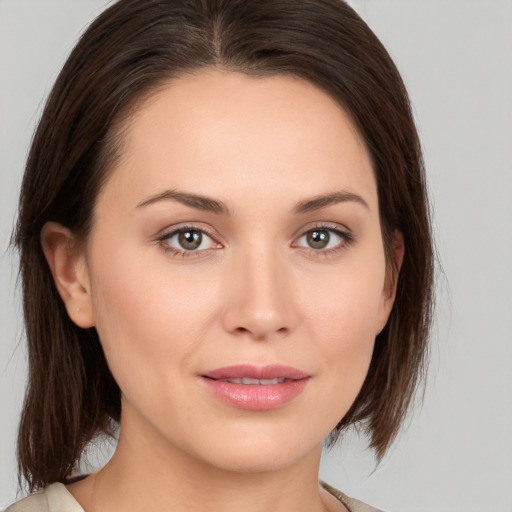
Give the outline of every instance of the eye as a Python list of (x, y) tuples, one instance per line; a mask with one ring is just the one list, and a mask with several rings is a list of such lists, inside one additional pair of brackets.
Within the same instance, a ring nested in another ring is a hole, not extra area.
[(168, 234), (161, 238), (161, 242), (165, 243), (166, 248), (178, 253), (191, 252), (196, 252), (213, 248), (220, 246), (203, 230), (194, 228), (183, 227)]
[(317, 251), (325, 251), (334, 250), (352, 241), (352, 236), (348, 233), (332, 228), (324, 227), (320, 227), (309, 230), (300, 237), (296, 243), (297, 246), (311, 249)]

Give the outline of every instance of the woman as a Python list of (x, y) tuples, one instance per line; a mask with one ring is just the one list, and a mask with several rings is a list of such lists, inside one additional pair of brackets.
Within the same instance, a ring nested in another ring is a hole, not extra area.
[[(19, 469), (32, 491), (45, 489), (8, 510), (87, 511), (153, 509), (360, 511), (375, 510), (317, 481), (323, 439), (333, 443), (349, 425), (363, 426), (378, 457), (382, 457), (399, 429), (423, 369), (430, 321), (433, 259), (421, 152), (405, 89), (388, 54), (364, 22), (342, 1), (122, 0), (111, 6), (90, 26), (70, 56), (53, 89), (33, 141), (22, 188), (16, 240), (20, 253), (31, 376), (19, 432)], [(86, 445), (100, 434), (113, 434), (119, 427), (117, 449), (105, 467), (89, 476), (75, 474)]]

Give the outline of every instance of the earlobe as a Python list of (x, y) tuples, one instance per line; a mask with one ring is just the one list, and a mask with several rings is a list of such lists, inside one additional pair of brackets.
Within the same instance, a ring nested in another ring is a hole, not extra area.
[(379, 313), (379, 319), (376, 334), (380, 333), (386, 324), (392, 309), (395, 300), (398, 280), (398, 277), (404, 260), (405, 248), (404, 238), (402, 232), (397, 229), (395, 229), (392, 235), (392, 240), (391, 245), (393, 262), (388, 265), (386, 278), (381, 301), (381, 305)]
[(41, 232), (41, 240), (42, 248), (51, 271), (57, 289), (64, 303), (69, 316), (74, 323), (80, 327), (85, 328), (93, 327), (95, 324), (87, 268), (84, 255), (76, 249), (75, 238), (70, 230), (55, 222), (46, 222)]

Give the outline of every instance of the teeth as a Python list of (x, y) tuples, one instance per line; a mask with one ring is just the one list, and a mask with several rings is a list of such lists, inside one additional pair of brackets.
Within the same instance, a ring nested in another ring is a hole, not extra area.
[(260, 384), (263, 385), (272, 385), (281, 383), (285, 381), (285, 379), (283, 378), (275, 378), (273, 379), (260, 379)]
[(220, 379), (221, 381), (228, 382), (236, 384), (251, 385), (274, 385), (282, 383), (286, 380), (284, 378), (262, 379), (248, 378), (244, 377), (242, 378)]
[(247, 385), (257, 385), (260, 383), (259, 379), (249, 378), (242, 378), (242, 384)]

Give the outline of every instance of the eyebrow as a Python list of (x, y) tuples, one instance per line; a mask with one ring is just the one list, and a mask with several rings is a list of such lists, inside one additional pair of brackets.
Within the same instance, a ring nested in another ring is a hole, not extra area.
[(159, 194), (152, 196), (138, 204), (136, 208), (142, 208), (163, 200), (174, 200), (192, 208), (211, 212), (216, 214), (229, 215), (229, 209), (223, 202), (204, 196), (198, 194), (182, 192), (175, 190), (167, 190)]
[[(174, 189), (170, 189), (158, 194), (149, 197), (137, 205), (137, 208), (143, 208), (158, 202), (166, 200), (174, 200), (192, 208), (223, 215), (229, 215), (230, 211), (226, 204), (221, 201), (205, 196), (193, 193), (182, 192)], [(292, 210), (294, 214), (303, 214), (322, 209), (335, 204), (347, 202), (355, 202), (369, 209), (367, 202), (359, 195), (350, 192), (342, 191), (325, 194), (298, 202)]]
[(347, 202), (353, 202), (358, 203), (369, 209), (367, 202), (360, 196), (356, 194), (344, 191), (338, 191), (338, 192), (321, 195), (314, 197), (314, 198), (301, 201), (297, 204), (293, 210), (294, 214), (303, 214), (318, 210), (335, 204)]

